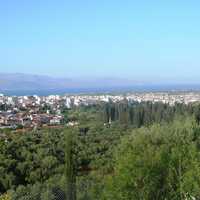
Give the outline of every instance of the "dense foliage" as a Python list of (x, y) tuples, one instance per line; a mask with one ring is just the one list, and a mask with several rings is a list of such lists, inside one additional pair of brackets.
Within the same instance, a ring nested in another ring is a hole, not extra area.
[(199, 107), (198, 105), (191, 105), (193, 104), (188, 105), (177, 103), (173, 106), (169, 105), (170, 104), (165, 104), (158, 102), (154, 103), (150, 102), (140, 102), (142, 103), (134, 102), (128, 102), (125, 98), (124, 101), (117, 103), (107, 102), (109, 103), (104, 104), (103, 109), (103, 118), (104, 122), (108, 123), (113, 121), (117, 121), (121, 124), (128, 124), (138, 128), (138, 127), (150, 125), (153, 123), (168, 122), (172, 121), (177, 115), (189, 115), (193, 114), (198, 111)]
[(92, 200), (129, 199), (162, 199), (200, 199), (200, 129), (199, 125), (200, 119), (200, 112), (199, 105), (189, 105), (177, 104), (174, 106), (158, 103), (131, 103), (125, 102), (115, 103), (110, 102), (106, 104), (100, 105), (75, 108), (63, 111), (67, 121), (78, 121), (79, 125), (73, 127), (69, 127), (37, 130), (25, 132), (11, 132), (8, 130), (1, 132), (0, 147), (0, 194), (2, 199), (35, 199), (39, 200), (64, 199)]
[(167, 199), (171, 200), (176, 199), (192, 199), (193, 196), (196, 199), (200, 199), (200, 150), (199, 146), (200, 138), (200, 128), (190, 121), (176, 121), (175, 123), (166, 125), (155, 125), (150, 128), (143, 128), (136, 130), (128, 137), (124, 139), (116, 155), (116, 165), (113, 174), (108, 178), (104, 198), (107, 199), (129, 199), (162, 200)]

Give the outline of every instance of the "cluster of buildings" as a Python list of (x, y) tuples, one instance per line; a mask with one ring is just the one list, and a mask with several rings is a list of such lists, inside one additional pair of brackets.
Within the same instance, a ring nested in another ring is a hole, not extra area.
[[(61, 95), (39, 96), (35, 95), (31, 96), (5, 96), (2, 94), (0, 94), (0, 128), (10, 127), (15, 128), (20, 127), (31, 128), (40, 126), (59, 125), (65, 123), (63, 114), (63, 110), (82, 105), (91, 105), (110, 101), (115, 102), (119, 102), (125, 99), (125, 98), (129, 101), (134, 101), (141, 102), (146, 101), (167, 103), (168, 104), (173, 105), (176, 103), (182, 103), (187, 104), (195, 102), (200, 102), (200, 92), (154, 92), (146, 92), (142, 93), (127, 93), (126, 95), (118, 94), (86, 95), (67, 95), (59, 96)], [(74, 123), (73, 122), (69, 122), (69, 126)]]
[(45, 98), (37, 96), (26, 96), (18, 97), (14, 96), (10, 97), (11, 96), (5, 96), (1, 94), (0, 97), (0, 128), (31, 128), (45, 126), (56, 125), (60, 125), (64, 123), (64, 117), (61, 113), (59, 102), (56, 101), (56, 97), (52, 98)]
[(188, 104), (196, 102), (200, 102), (200, 92), (150, 92), (146, 93), (138, 93), (128, 94), (127, 97), (129, 100), (133, 100), (139, 102), (147, 101), (154, 102), (161, 102), (167, 104), (174, 105), (175, 103), (179, 103)]
[(73, 106), (73, 105), (77, 106), (82, 105), (87, 105), (94, 104), (100, 102), (108, 102), (110, 101), (115, 102), (119, 102), (125, 99), (129, 100), (127, 101), (145, 102), (149, 101), (154, 103), (157, 102), (161, 102), (167, 104), (174, 105), (175, 103), (179, 103), (188, 104), (196, 102), (200, 102), (200, 92), (131, 92), (133, 93), (119, 94), (115, 94), (90, 95), (82, 95), (66, 96), (62, 98), (66, 98), (66, 104), (69, 108)]

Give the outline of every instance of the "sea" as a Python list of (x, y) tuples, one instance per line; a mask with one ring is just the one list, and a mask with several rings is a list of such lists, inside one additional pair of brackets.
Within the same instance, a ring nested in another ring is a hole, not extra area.
[(138, 92), (168, 92), (175, 91), (173, 92), (180, 91), (200, 91), (200, 85), (135, 85), (137, 86), (121, 87), (116, 87), (96, 88), (80, 88), (52, 89), (45, 89), (19, 90), (14, 90), (16, 89), (10, 90), (1, 90), (0, 88), (0, 94), (2, 94), (10, 96), (29, 96), (36, 95), (40, 96), (57, 95), (61, 95), (70, 94), (68, 95), (77, 94), (94, 94), (111, 93), (115, 93), (120, 94), (118, 93)]

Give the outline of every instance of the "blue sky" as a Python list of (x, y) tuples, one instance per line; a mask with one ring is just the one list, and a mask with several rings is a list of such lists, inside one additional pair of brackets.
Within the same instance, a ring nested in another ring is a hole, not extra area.
[(126, 0), (122, 1), (112, 0), (76, 0), (72, 1), (64, 0), (35, 0), (31, 1), (21, 0), (0, 0), (0, 72), (18, 72), (38, 74), (45, 74), (54, 76), (75, 77), (119, 77), (140, 80), (151, 80), (196, 81), (200, 80), (200, 1), (196, 0), (170, 0), (164, 1), (156, 0)]

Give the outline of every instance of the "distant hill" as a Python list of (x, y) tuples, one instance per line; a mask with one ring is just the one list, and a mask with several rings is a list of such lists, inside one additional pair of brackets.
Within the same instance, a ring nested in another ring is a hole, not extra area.
[(14, 74), (0, 73), (0, 90), (39, 90), (46, 90), (67, 89), (75, 89), (88, 88), (86, 89), (93, 88), (108, 88), (115, 87), (113, 88), (124, 87), (133, 86), (139, 84), (137, 83), (129, 80), (113, 78), (91, 79), (81, 79), (83, 80), (76, 78), (77, 79), (63, 78), (56, 78), (48, 76), (36, 75), (25, 74), (17, 73)]
[(190, 83), (186, 84), (182, 83), (172, 83), (168, 81), (161, 81), (156, 83), (148, 82), (140, 82), (132, 80), (117, 78), (89, 78), (85, 79), (79, 78), (57, 78), (48, 76), (17, 73), (0, 73), (0, 93), (11, 95), (31, 95), (35, 94), (42, 95), (56, 94), (75, 93), (103, 92), (111, 92), (134, 91), (154, 91), (185, 90), (200, 90), (200, 84), (194, 84)]
[(7, 90), (29, 90), (42, 89), (40, 90), (47, 89), (54, 89), (70, 87), (76, 87), (76, 85), (72, 80), (68, 79), (59, 78), (55, 78), (47, 76), (36, 75), (24, 74), (17, 73), (15, 74), (4, 74), (0, 73), (0, 89)]

